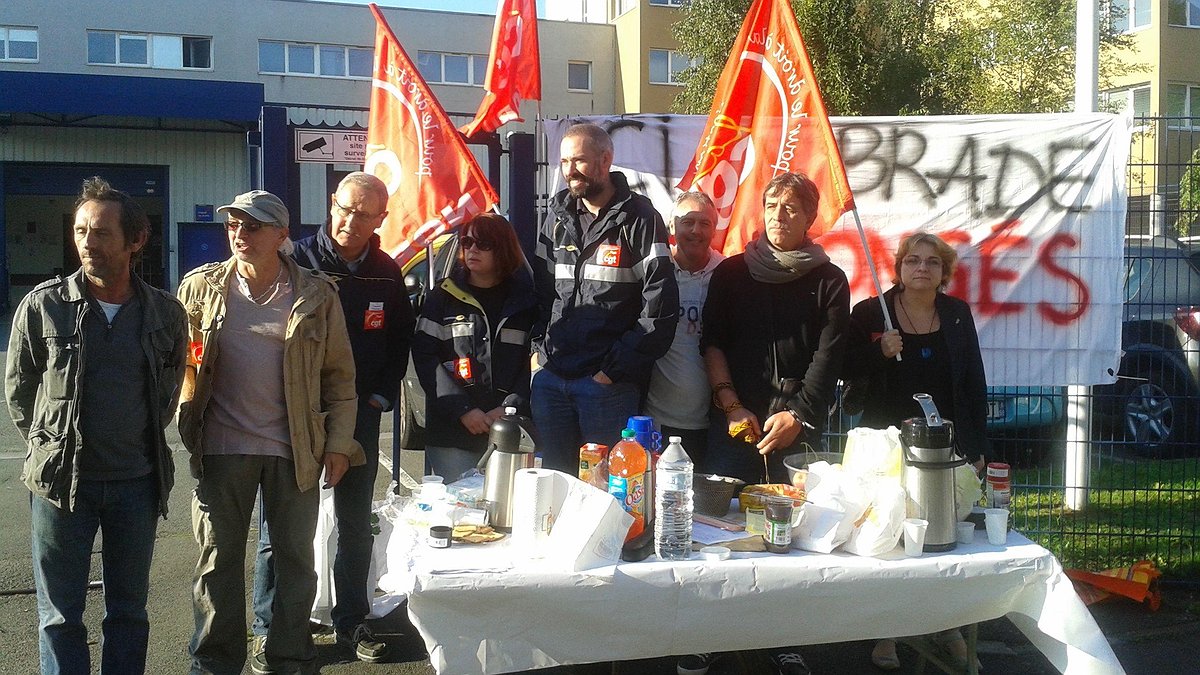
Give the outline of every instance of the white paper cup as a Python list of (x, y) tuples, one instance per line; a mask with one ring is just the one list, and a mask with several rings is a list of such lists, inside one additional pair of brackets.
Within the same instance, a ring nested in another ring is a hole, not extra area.
[(998, 508), (988, 508), (984, 510), (986, 531), (989, 543), (995, 545), (1002, 546), (1006, 544), (1008, 519), (1009, 513), (1008, 509)]
[(906, 556), (911, 557), (920, 557), (923, 553), (923, 548), (926, 532), (928, 525), (928, 521), (923, 519), (910, 518), (903, 521), (904, 547)]
[(969, 544), (973, 543), (975, 526), (973, 522), (958, 522), (956, 525), (957, 542), (960, 544)]

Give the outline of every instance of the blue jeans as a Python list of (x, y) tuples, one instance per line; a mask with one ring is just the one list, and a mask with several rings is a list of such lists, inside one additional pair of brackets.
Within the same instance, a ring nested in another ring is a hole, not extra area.
[(434, 473), (443, 477), (446, 485), (459, 480), (463, 474), (476, 468), (483, 454), (482, 452), (476, 452), (453, 447), (426, 445), (425, 452), (428, 465)]
[(576, 476), (579, 466), (579, 448), (585, 442), (596, 442), (611, 446), (620, 440), (620, 434), (631, 416), (638, 414), (640, 391), (636, 385), (626, 382), (603, 385), (589, 377), (565, 379), (543, 367), (533, 377), (531, 395), (531, 408), (539, 439), (538, 448), (543, 457), (543, 467), (561, 471)]
[[(334, 506), (337, 523), (337, 546), (333, 572), (335, 603), (331, 613), (335, 629), (350, 633), (368, 616), (373, 589), (366, 588), (373, 548), (373, 534), (370, 520), (374, 488), (379, 466), (379, 449), (380, 411), (364, 402), (359, 403), (354, 438), (360, 443), (366, 456), (366, 463), (361, 466), (350, 467), (334, 490)], [(259, 540), (255, 568), (253, 595), (254, 621), (251, 629), (255, 635), (265, 635), (270, 627), (276, 582), (269, 530), (260, 501)]]
[(105, 481), (79, 480), (74, 511), (61, 510), (43, 498), (32, 496), (32, 553), (39, 617), (39, 653), (42, 674), (90, 674), (87, 632), (83, 622), (92, 547), (98, 529), (102, 536), (102, 569), (105, 611), (102, 627), (101, 673), (143, 673), (145, 666), (149, 629), (146, 609), (150, 570), (159, 513), (158, 488), (153, 474), (137, 479)]

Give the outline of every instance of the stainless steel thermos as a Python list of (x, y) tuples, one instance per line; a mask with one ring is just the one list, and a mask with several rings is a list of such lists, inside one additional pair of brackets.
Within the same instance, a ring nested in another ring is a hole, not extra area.
[(907, 493), (907, 517), (928, 520), (928, 526), (925, 537), (924, 551), (932, 552), (953, 550), (956, 546), (955, 468), (967, 461), (955, 452), (953, 423), (942, 419), (928, 394), (916, 394), (912, 397), (922, 406), (926, 418), (909, 418), (902, 423), (901, 442), (904, 454), (904, 486)]

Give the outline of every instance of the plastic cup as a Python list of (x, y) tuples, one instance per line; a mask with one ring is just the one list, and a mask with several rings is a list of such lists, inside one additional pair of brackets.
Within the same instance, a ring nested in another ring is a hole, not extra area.
[(973, 543), (975, 526), (974, 523), (968, 522), (958, 522), (956, 525), (957, 543), (962, 544), (969, 544)]
[(1009, 513), (1008, 509), (998, 508), (988, 508), (984, 510), (985, 518), (985, 525), (989, 543), (993, 545), (1002, 546), (1006, 544), (1007, 534), (1007, 524)]
[(903, 534), (905, 554), (909, 557), (922, 557), (924, 541), (928, 525), (928, 521), (923, 519), (910, 518), (903, 520)]

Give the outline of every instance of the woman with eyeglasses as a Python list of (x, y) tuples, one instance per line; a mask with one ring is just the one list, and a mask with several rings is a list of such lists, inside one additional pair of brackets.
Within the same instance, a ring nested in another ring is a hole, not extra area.
[(531, 274), (511, 224), (501, 216), (489, 213), (478, 216), (462, 227), (458, 260), (450, 276), (429, 293), (422, 308), (411, 347), (415, 371), (426, 394), (426, 456), (434, 472), (452, 481), (475, 466), (485, 451), (490, 426), (503, 412), (503, 401), (514, 394), (519, 412), (527, 415), (530, 390), (530, 332), (538, 313)]
[[(928, 233), (916, 233), (902, 240), (895, 255), (893, 287), (883, 294), (895, 330), (885, 330), (882, 309), (877, 296), (857, 303), (851, 313), (850, 344), (847, 349), (844, 374), (847, 384), (841, 403), (848, 414), (862, 412), (861, 426), (879, 429), (901, 425), (905, 419), (924, 415), (912, 396), (916, 393), (930, 393), (942, 417), (954, 423), (959, 448), (980, 472), (989, 446), (985, 433), (986, 409), (986, 380), (974, 321), (967, 303), (944, 292), (956, 269), (957, 253), (938, 236)], [(964, 668), (968, 651), (959, 629), (951, 629), (932, 636), (954, 661)], [(894, 639), (884, 639), (876, 643), (871, 656), (874, 665), (886, 671), (900, 668)]]

